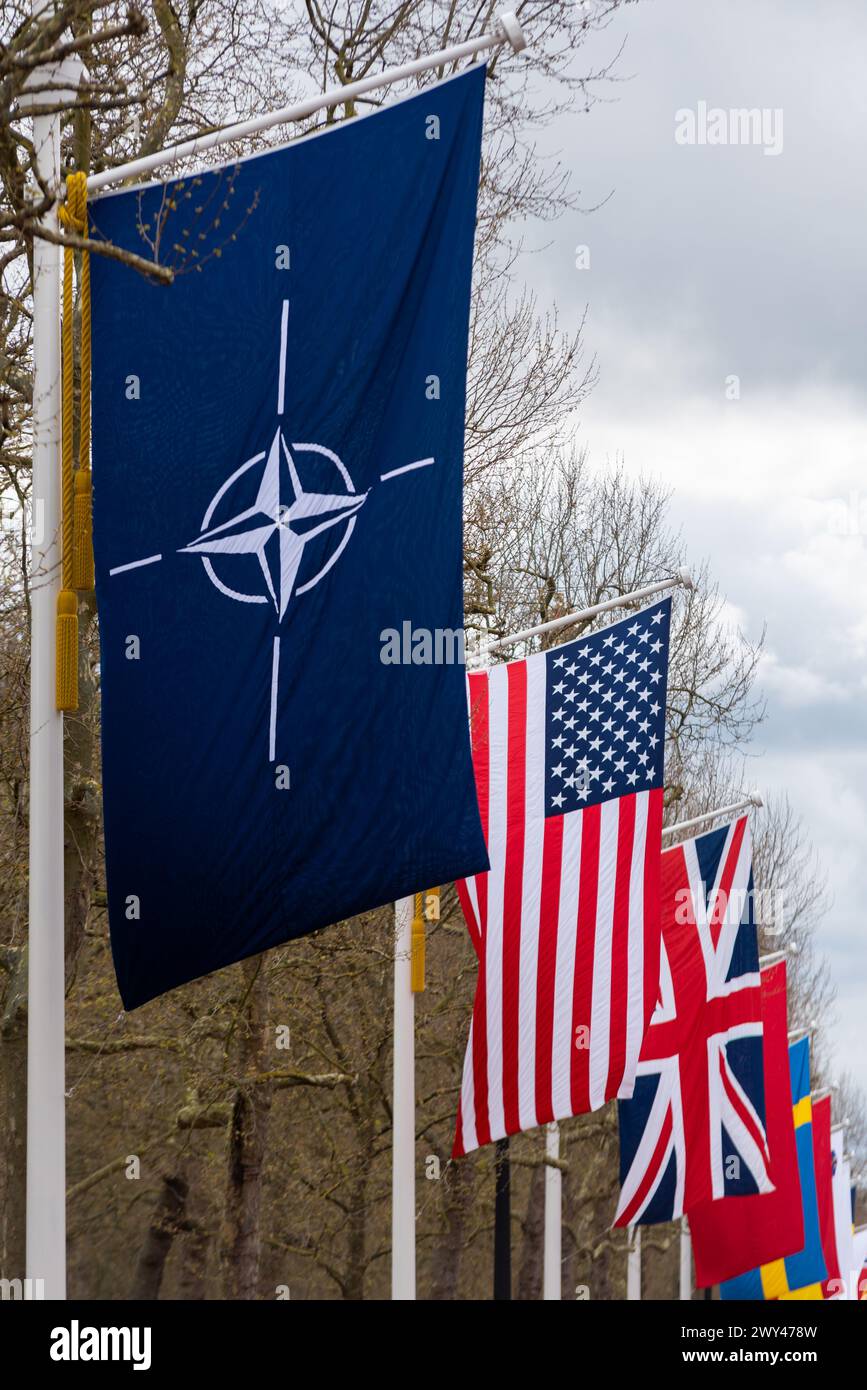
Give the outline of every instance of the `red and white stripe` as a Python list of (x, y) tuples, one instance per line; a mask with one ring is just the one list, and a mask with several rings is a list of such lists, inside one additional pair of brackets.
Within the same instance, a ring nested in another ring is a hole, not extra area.
[[(561, 815), (545, 816), (546, 659), (543, 653), (468, 676), (468, 694), (477, 791), (491, 865), (489, 872), (458, 883), (458, 890), (479, 963), (477, 990), (464, 1068), (454, 1151), (456, 1156), (501, 1137), (598, 1108), (614, 1096), (631, 1096), (642, 1041), (658, 994), (659, 968), (662, 789), (653, 789)], [(589, 1029), (589, 1047), (575, 1045), (587, 1035), (577, 1031)]]

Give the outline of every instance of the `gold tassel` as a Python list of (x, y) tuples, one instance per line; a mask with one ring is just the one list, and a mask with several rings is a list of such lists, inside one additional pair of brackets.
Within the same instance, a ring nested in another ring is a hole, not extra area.
[(411, 934), (411, 990), (413, 994), (423, 992), (425, 988), (425, 953), (426, 941), (425, 926), (423, 914), (423, 894), (418, 893), (414, 895), (414, 911)]
[(76, 710), (78, 706), (78, 614), (76, 593), (69, 589), (61, 589), (57, 599), (56, 634), (56, 704), (59, 711), (63, 712)]
[[(94, 589), (94, 567), (92, 533), (92, 477), (90, 463), (91, 425), (91, 292), (89, 252), (85, 250), (81, 255), (80, 287), (81, 297), (80, 350), (80, 404), (79, 459), (74, 481), (73, 567), (74, 573), (73, 588), (90, 591)], [(87, 195), (86, 174), (79, 178), (77, 207), (80, 234), (84, 237), (88, 237)]]
[(94, 568), (92, 538), (92, 470), (79, 468), (74, 475), (73, 563), (73, 587), (77, 590), (92, 590), (94, 586)]
[[(68, 243), (64, 248), (62, 333), (61, 544), (61, 588), (57, 600), (56, 633), (56, 706), (61, 713), (78, 709), (78, 602), (75, 588), (93, 588), (93, 565), (91, 539), (90, 418), (90, 298), (89, 261), (86, 250), (82, 255), (81, 300), (81, 394), (79, 474), (73, 469), (73, 407), (74, 379), (73, 286), (74, 250)], [(86, 173), (77, 172), (67, 177), (67, 198), (57, 212), (63, 228), (87, 237)], [(80, 548), (75, 545), (76, 537), (82, 538)]]

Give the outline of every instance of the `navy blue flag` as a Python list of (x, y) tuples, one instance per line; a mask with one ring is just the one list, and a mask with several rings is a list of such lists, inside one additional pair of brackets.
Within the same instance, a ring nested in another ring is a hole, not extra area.
[(91, 207), (95, 234), (175, 270), (171, 287), (156, 285), (115, 260), (93, 257), (93, 414), (94, 534), (101, 649), (103, 777), (108, 896), (114, 960), (124, 1006), (130, 1009), (176, 985), (345, 917), (488, 867), (471, 764), (462, 651), (462, 458), (470, 285), (485, 78), (482, 66), (383, 110), (212, 172), (102, 197)]

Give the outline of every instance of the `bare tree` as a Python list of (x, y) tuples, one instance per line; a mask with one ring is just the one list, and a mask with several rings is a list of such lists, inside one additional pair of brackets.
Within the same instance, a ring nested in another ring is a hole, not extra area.
[[(81, 711), (66, 724), (67, 923), (71, 1282), (73, 1291), (108, 1298), (127, 1285), (128, 1249), (140, 1250), (133, 1287), (152, 1296), (255, 1298), (289, 1287), (293, 1297), (384, 1297), (388, 1287), (392, 1037), (390, 988), (393, 929), (389, 911), (371, 913), (155, 1000), (129, 1020), (119, 1014), (108, 943), (99, 823), (99, 666), (94, 609), (82, 606)], [(0, 51), (0, 485), (8, 522), (0, 533), (0, 1003), (0, 1115), (8, 1138), (0, 1178), (0, 1274), (22, 1273), (25, 1091), (28, 601), (26, 521), (30, 482), (32, 240), (54, 193), (37, 182), (27, 124), (15, 109), (23, 84), (72, 47), (86, 59), (90, 81), (63, 115), (63, 167), (104, 169), (177, 140), (373, 72), (492, 27), (496, 5), (458, 6), (451, 0), (306, 0), (289, 7), (266, 0), (154, 0), (137, 8), (96, 0), (59, 0), (35, 22), (24, 0), (8, 0), (8, 32)], [(597, 470), (571, 443), (574, 418), (595, 378), (595, 362), (583, 360), (582, 323), (566, 328), (524, 289), (517, 270), (523, 235), (575, 207), (575, 193), (562, 168), (537, 158), (536, 132), (564, 110), (586, 110), (615, 72), (586, 67), (581, 42), (620, 8), (617, 0), (580, 7), (557, 0), (523, 0), (516, 8), (533, 44), (520, 60), (503, 49), (490, 63), (479, 210), (466, 429), (466, 611), (477, 633), (500, 633), (626, 592), (681, 566), (688, 556), (668, 524), (665, 492), (619, 468)], [(485, 1150), (456, 1165), (449, 1156), (476, 964), (452, 889), (445, 891), (441, 920), (429, 929), (428, 989), (417, 1009), (420, 1289), (433, 1298), (488, 1296), (494, 1166)], [(669, 698), (666, 800), (670, 817), (705, 808), (713, 787), (741, 772), (736, 761), (763, 711), (753, 689), (759, 649), (723, 625), (721, 598), (701, 567), (697, 591), (676, 599)], [(623, 1296), (624, 1238), (609, 1228), (616, 1197), (616, 1122), (612, 1110), (564, 1124), (565, 1292), (588, 1283), (595, 1298)], [(785, 943), (798, 947), (795, 972), (807, 1012), (827, 1007), (827, 981), (810, 943), (823, 909), (805, 843), (792, 817), (771, 811), (760, 853), (762, 881), (785, 894)], [(522, 1239), (522, 1290), (535, 1297), (540, 1267), (541, 1138), (530, 1134), (514, 1140), (514, 1235)], [(129, 269), (170, 283), (175, 268), (157, 246), (144, 243)], [(360, 114), (386, 98), (377, 94), (310, 119), (300, 130)], [(214, 162), (262, 147), (259, 138), (213, 155)]]

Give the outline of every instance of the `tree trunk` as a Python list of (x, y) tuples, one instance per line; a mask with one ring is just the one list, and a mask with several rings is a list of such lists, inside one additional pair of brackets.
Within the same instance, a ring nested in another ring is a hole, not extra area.
[(184, 1235), (183, 1250), (178, 1282), (178, 1290), (179, 1298), (184, 1301), (204, 1301), (207, 1297), (207, 1274), (210, 1237), (207, 1232), (194, 1226)]
[[(369, 1165), (363, 1162), (357, 1169), (357, 1180), (351, 1186), (348, 1207), (348, 1232), (346, 1274), (343, 1286), (343, 1297), (349, 1301), (363, 1301), (367, 1268)], [(362, 1091), (360, 1101), (354, 1090), (350, 1101), (350, 1111), (355, 1122), (357, 1139), (357, 1152), (363, 1156), (372, 1152), (375, 1135), (369, 1120), (372, 1107), (370, 1094)]]
[(211, 1222), (211, 1211), (202, 1190), (203, 1186), (199, 1157), (194, 1151), (187, 1150), (184, 1172), (188, 1183), (188, 1193), (183, 1234), (178, 1253), (177, 1296), (181, 1301), (202, 1301), (208, 1298), (208, 1282), (209, 1258), (214, 1233), (209, 1229)]
[(163, 1176), (160, 1191), (139, 1257), (130, 1295), (133, 1300), (158, 1300), (166, 1263), (174, 1240), (184, 1222), (188, 1189), (187, 1178), (179, 1169)]
[(27, 1107), (26, 1072), (27, 1006), (27, 948), (20, 948), (8, 954), (9, 973), (0, 1028), (0, 1107), (4, 1136), (4, 1157), (0, 1195), (0, 1278), (25, 1278), (26, 1127)]
[[(225, 1298), (232, 1300), (251, 1300), (258, 1297), (259, 1268), (261, 1251), (260, 1220), (262, 1173), (266, 1149), (267, 1127), (271, 1101), (271, 1084), (244, 1084), (243, 1079), (234, 1096), (228, 1140), (227, 1182), (221, 1233), (221, 1260)], [(241, 964), (247, 993), (237, 1021), (240, 1077), (252, 1077), (265, 1069), (265, 1034), (268, 998), (263, 958), (258, 957)]]
[(461, 1265), (465, 1242), (466, 1222), (473, 1200), (477, 1170), (472, 1163), (464, 1160), (454, 1163), (449, 1172), (445, 1211), (446, 1229), (441, 1238), (436, 1241), (432, 1255), (431, 1298), (438, 1301), (456, 1301), (459, 1296)]
[(538, 1301), (542, 1294), (543, 1268), (545, 1165), (532, 1169), (521, 1251), (521, 1260), (518, 1277), (518, 1300)]
[(367, 1217), (366, 1203), (367, 1187), (366, 1180), (353, 1187), (348, 1224), (347, 1271), (344, 1287), (344, 1299), (351, 1301), (364, 1301), (364, 1285), (366, 1269)]
[(563, 1176), (562, 1194), (563, 1198), (562, 1262), (562, 1296), (564, 1300), (573, 1300), (578, 1297), (577, 1290), (579, 1285), (584, 1281), (579, 1278), (579, 1252), (574, 1233), (579, 1220), (580, 1200), (579, 1185), (582, 1179), (571, 1164), (569, 1169)]
[(96, 879), (99, 849), (101, 802), (96, 766), (96, 749), (98, 717), (96, 684), (91, 659), (92, 626), (95, 619), (95, 596), (91, 593), (79, 595), (79, 608), (82, 636), (79, 651), (79, 709), (64, 720), (64, 891), (66, 990), (68, 994), (74, 980), (90, 914)]

